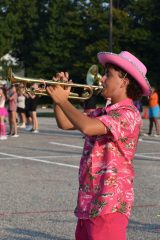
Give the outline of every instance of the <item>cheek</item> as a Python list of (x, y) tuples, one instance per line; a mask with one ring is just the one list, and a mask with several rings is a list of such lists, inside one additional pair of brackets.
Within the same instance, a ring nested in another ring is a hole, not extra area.
[(101, 81), (104, 85), (106, 83), (107, 79), (108, 78), (104, 75), (101, 79)]
[(106, 97), (109, 98), (107, 97), (112, 97), (117, 94), (119, 86), (120, 85), (118, 85), (114, 82), (109, 82), (105, 84), (107, 85), (106, 86), (102, 92), (102, 96), (106, 98)]
[(109, 86), (105, 88), (104, 88), (101, 94), (104, 98), (106, 98), (111, 97), (111, 96), (113, 92), (112, 88)]

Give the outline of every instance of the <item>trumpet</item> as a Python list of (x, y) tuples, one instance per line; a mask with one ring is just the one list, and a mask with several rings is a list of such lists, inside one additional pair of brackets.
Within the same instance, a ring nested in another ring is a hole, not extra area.
[[(16, 75), (13, 73), (11, 67), (8, 71), (7, 75), (8, 81), (9, 79), (10, 84), (23, 83), (24, 83), (26, 92), (33, 92), (37, 95), (48, 96), (48, 93), (46, 89), (47, 86), (60, 85), (64, 87), (64, 88), (69, 87), (71, 87), (71, 89), (78, 88), (83, 89), (83, 92), (80, 96), (78, 93), (74, 92), (70, 92), (69, 99), (86, 100), (90, 98), (91, 98), (94, 93), (98, 94), (102, 91), (103, 87), (100, 85), (89, 85), (72, 83), (60, 81), (46, 80), (39, 79), (35, 79), (23, 77)], [(27, 87), (27, 85), (31, 85), (30, 86), (34, 83), (36, 83), (38, 84), (38, 88), (34, 90), (34, 91)]]

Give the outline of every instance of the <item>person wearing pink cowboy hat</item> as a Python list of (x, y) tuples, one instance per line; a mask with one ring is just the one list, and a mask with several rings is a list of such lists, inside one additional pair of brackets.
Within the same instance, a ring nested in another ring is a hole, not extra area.
[(147, 70), (142, 62), (129, 52), (124, 51), (119, 54), (107, 52), (102, 52), (98, 53), (98, 60), (104, 67), (105, 73), (101, 80), (103, 89), (101, 93), (106, 100), (111, 98), (111, 103), (97, 109), (88, 115), (85, 115), (74, 106), (68, 99), (70, 89), (63, 89), (60, 85), (48, 86), (47, 90), (54, 102), (54, 110), (57, 123), (59, 128), (67, 130), (78, 130), (86, 136), (82, 156), (80, 161), (79, 174), (79, 186), (77, 204), (75, 211), (78, 220), (75, 234), (76, 240), (126, 240), (126, 236), (128, 221), (134, 201), (134, 192), (133, 187), (134, 171), (132, 162), (135, 154), (140, 129), (142, 124), (142, 120), (139, 112), (132, 101), (139, 99), (144, 95), (150, 95), (150, 86), (147, 80), (146, 75)]
[(102, 52), (98, 53), (98, 58), (100, 63), (105, 67), (106, 63), (110, 63), (119, 67), (120, 68), (121, 68), (133, 77), (139, 84), (142, 89), (144, 97), (145, 96), (149, 96), (151, 93), (151, 88), (149, 83), (146, 77), (147, 70), (145, 66), (140, 60), (130, 53), (126, 51), (122, 51), (120, 54), (116, 54), (108, 52)]

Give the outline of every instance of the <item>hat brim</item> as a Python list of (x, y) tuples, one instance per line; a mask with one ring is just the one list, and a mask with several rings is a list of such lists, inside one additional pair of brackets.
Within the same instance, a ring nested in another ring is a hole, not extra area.
[(133, 63), (129, 62), (129, 60), (122, 57), (116, 54), (115, 54), (108, 52), (99, 52), (97, 56), (100, 63), (101, 64), (105, 67), (106, 64), (109, 63), (110, 63), (119, 67), (125, 71), (129, 74), (138, 82), (142, 89), (144, 97), (145, 96), (149, 96), (151, 93), (151, 89), (147, 79), (139, 69)]

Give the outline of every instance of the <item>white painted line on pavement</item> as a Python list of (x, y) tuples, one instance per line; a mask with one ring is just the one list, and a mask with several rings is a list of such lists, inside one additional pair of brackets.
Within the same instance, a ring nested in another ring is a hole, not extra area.
[[(38, 158), (42, 159), (41, 158), (45, 159), (43, 158), (52, 158), (50, 159), (55, 158), (63, 158), (61, 157), (66, 158), (80, 158), (81, 156), (81, 154), (76, 154), (74, 155), (62, 155), (54, 156), (56, 155), (52, 156), (35, 156), (33, 157), (37, 159)], [(17, 159), (17, 157), (4, 157), (6, 158), (0, 157), (0, 160), (8, 160)]]
[[(158, 154), (160, 155), (160, 152), (152, 152), (146, 153), (148, 152), (144, 152), (139, 154), (145, 155), (157, 155), (155, 154), (159, 155)], [(138, 154), (140, 153), (136, 153)]]
[(61, 163), (57, 162), (53, 162), (45, 160), (43, 160), (31, 157), (18, 156), (18, 155), (4, 153), (0, 152), (1, 155), (8, 156), (18, 159), (24, 159), (26, 160), (39, 162), (46, 163), (54, 165), (64, 166), (74, 168), (78, 168), (78, 166), (74, 165)]
[(72, 145), (66, 144), (55, 142), (50, 142), (50, 144), (62, 146), (74, 148), (83, 149), (83, 147), (82, 146)]
[(140, 157), (148, 159), (152, 158), (150, 159), (155, 159), (160, 160), (160, 157), (148, 156), (146, 156), (142, 154), (135, 154), (135, 157)]
[[(63, 133), (63, 135), (60, 131), (60, 133), (53, 133), (55, 132), (51, 133), (48, 133), (40, 132), (41, 135), (48, 136), (55, 136), (62, 137), (60, 136), (65, 137), (70, 137), (74, 138), (72, 137), (78, 138), (82, 136), (81, 134), (76, 134), (72, 133), (74, 134), (71, 133), (67, 134)], [(24, 129), (24, 131), (22, 130), (21, 129), (22, 133), (26, 133), (30, 134), (30, 132), (26, 132)]]
[[(141, 143), (155, 143), (153, 144), (157, 143), (155, 144), (160, 144), (160, 141), (155, 141), (147, 140), (141, 139), (143, 140), (138, 142)], [(157, 137), (156, 139), (158, 140)]]
[(66, 158), (74, 158), (75, 156), (75, 158), (79, 157), (77, 158), (81, 157), (81, 152), (80, 154), (68, 155), (60, 155), (54, 156), (56, 155), (52, 156), (34, 156), (34, 158), (52, 158), (50, 159), (55, 158), (63, 158), (61, 157)]
[(0, 156), (0, 161), (3, 160), (1, 161), (6, 160), (18, 159), (16, 157), (12, 157), (8, 158), (7, 157), (5, 158), (1, 158)]

